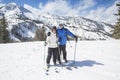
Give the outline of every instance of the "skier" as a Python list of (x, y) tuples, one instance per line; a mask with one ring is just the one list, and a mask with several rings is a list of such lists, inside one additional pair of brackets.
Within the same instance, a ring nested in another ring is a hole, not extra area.
[[(63, 53), (63, 58), (66, 63), (68, 62), (67, 57), (66, 46), (66, 42), (68, 37), (66, 36), (68, 35), (75, 38), (76, 42), (77, 40), (79, 38), (72, 33), (66, 28), (64, 28), (63, 24), (59, 24), (59, 28), (57, 30), (58, 39), (60, 51), (60, 55), (62, 51)], [(59, 57), (60, 59), (60, 56)]]
[(48, 35), (46, 40), (45, 47), (47, 42), (48, 46), (48, 53), (46, 62), (48, 67), (51, 66), (49, 64), (52, 56), (53, 54), (53, 61), (54, 65), (56, 65), (56, 61), (58, 54), (58, 40), (56, 32), (56, 27), (55, 26), (53, 27), (51, 32), (48, 32), (47, 36)]

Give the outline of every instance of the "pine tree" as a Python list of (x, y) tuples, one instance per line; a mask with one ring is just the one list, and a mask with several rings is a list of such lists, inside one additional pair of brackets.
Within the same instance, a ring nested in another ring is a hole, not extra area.
[(38, 41), (44, 41), (46, 38), (45, 28), (43, 27), (41, 28), (36, 30), (36, 32), (34, 40), (38, 40), (36, 41), (40, 40)]
[(7, 29), (6, 30), (7, 27), (7, 25), (4, 14), (3, 17), (0, 21), (0, 43), (7, 43), (11, 41), (9, 37), (9, 33)]
[(1, 24), (2, 19), (1, 21), (0, 19), (0, 43), (4, 42), (3, 41), (3, 28)]
[(113, 35), (114, 38), (119, 39), (120, 39), (120, 2), (119, 2), (115, 5), (118, 6), (118, 12), (119, 13), (115, 14), (118, 18), (117, 20), (118, 20), (115, 25), (115, 27), (112, 35)]

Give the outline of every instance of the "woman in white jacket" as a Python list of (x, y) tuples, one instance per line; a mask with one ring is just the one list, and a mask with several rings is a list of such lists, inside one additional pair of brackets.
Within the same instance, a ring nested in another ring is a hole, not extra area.
[(48, 53), (46, 62), (49, 67), (49, 65), (50, 61), (53, 54), (53, 61), (54, 65), (56, 65), (56, 61), (58, 52), (58, 40), (56, 32), (56, 27), (53, 27), (51, 32), (48, 32), (48, 36), (47, 37), (46, 42), (48, 46)]

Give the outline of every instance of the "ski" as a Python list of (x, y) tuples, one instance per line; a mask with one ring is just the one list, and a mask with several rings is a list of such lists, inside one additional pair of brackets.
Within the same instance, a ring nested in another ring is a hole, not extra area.
[(68, 63), (62, 63), (62, 67), (68, 70), (72, 70), (72, 68), (73, 68), (77, 69), (77, 65), (76, 67), (73, 63), (70, 62), (66, 62)]
[(49, 75), (49, 70), (46, 70), (46, 73), (44, 74)]
[(57, 67), (55, 67), (55, 72), (58, 73), (59, 73), (59, 71)]
[(45, 75), (49, 75), (49, 69), (45, 69)]
[(46, 66), (45, 68), (44, 66), (45, 74), (48, 75), (49, 75), (49, 70), (50, 66)]
[(61, 67), (58, 65), (54, 66), (56, 65), (50, 65), (44, 68), (45, 72), (46, 75), (50, 75), (50, 71), (52, 68), (50, 67), (53, 67), (53, 70), (56, 72), (54, 73), (59, 73), (59, 71), (58, 67)]

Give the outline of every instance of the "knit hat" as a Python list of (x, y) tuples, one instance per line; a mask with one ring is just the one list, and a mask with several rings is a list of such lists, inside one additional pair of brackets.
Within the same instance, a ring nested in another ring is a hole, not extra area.
[(62, 29), (63, 28), (63, 24), (59, 24), (59, 28)]
[(52, 30), (53, 29), (57, 29), (56, 26), (53, 26)]
[(53, 32), (55, 29), (55, 32), (57, 28), (55, 27), (57, 26), (53, 26), (52, 29)]

